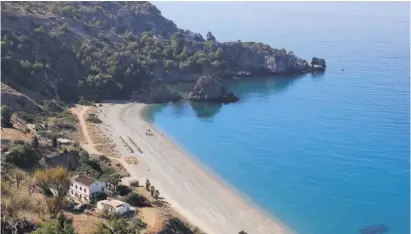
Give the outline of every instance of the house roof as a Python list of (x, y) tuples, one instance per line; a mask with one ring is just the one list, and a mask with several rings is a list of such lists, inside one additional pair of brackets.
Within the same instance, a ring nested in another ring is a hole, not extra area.
[(125, 204), (129, 204), (127, 203), (122, 201), (116, 200), (101, 200), (103, 201), (98, 201), (100, 202), (107, 205), (114, 207), (119, 207)]
[(95, 182), (96, 182), (96, 180), (90, 177), (83, 175), (77, 175), (73, 177), (72, 176), (72, 180), (76, 182), (84, 185), (89, 186)]

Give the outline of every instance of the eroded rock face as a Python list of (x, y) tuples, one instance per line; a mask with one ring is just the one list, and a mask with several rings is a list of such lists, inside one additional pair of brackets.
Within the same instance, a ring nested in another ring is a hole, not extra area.
[(188, 96), (188, 100), (196, 101), (211, 102), (229, 103), (238, 101), (239, 99), (234, 93), (226, 89), (216, 77), (210, 75), (208, 76), (204, 76), (200, 77), (195, 86)]

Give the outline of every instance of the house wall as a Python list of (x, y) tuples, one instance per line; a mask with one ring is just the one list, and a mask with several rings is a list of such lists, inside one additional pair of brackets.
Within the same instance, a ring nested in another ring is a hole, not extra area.
[(108, 211), (114, 212), (120, 215), (121, 215), (131, 210), (131, 206), (129, 204), (125, 203), (121, 206), (119, 207), (114, 207), (108, 204), (104, 203), (104, 201), (101, 201), (97, 202), (97, 209), (101, 211), (105, 209), (110, 210)]
[(86, 186), (82, 184), (75, 181), (72, 181), (72, 185), (70, 186), (69, 195), (84, 201), (90, 201), (91, 198), (98, 193), (103, 192), (105, 192), (105, 183), (103, 182), (96, 182), (90, 185), (91, 186)]
[(86, 186), (82, 184), (72, 181), (72, 185), (70, 186), (69, 193), (70, 196), (77, 198), (81, 200), (89, 201), (90, 198), (89, 187)]
[(98, 181), (89, 186), (90, 194), (92, 194), (98, 192), (105, 192), (106, 184), (105, 182)]
[(115, 208), (117, 214), (123, 214), (130, 210), (130, 205), (128, 204), (123, 204), (122, 206), (118, 207)]

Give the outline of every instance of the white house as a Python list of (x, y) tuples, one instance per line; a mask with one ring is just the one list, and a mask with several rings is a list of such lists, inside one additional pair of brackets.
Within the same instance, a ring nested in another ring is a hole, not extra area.
[(102, 200), (97, 202), (97, 209), (101, 211), (102, 211), (106, 208), (109, 212), (113, 212), (119, 215), (121, 215), (134, 210), (134, 208), (130, 206), (131, 205), (127, 203), (122, 201), (110, 199), (111, 200)]
[(78, 200), (85, 202), (89, 202), (91, 198), (95, 197), (96, 196), (100, 193), (105, 193), (106, 187), (106, 183), (104, 182), (98, 181), (90, 177), (83, 175), (77, 175), (71, 178), (71, 183), (69, 191), (69, 195), (72, 197), (76, 198)]

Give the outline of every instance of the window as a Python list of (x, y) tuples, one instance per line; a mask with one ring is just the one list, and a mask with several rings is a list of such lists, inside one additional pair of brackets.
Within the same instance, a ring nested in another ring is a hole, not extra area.
[(73, 190), (69, 190), (71, 191), (71, 194), (73, 194)]
[(101, 187), (101, 191), (104, 192), (104, 187)]
[(77, 185), (75, 185), (76, 190), (77, 189)]

